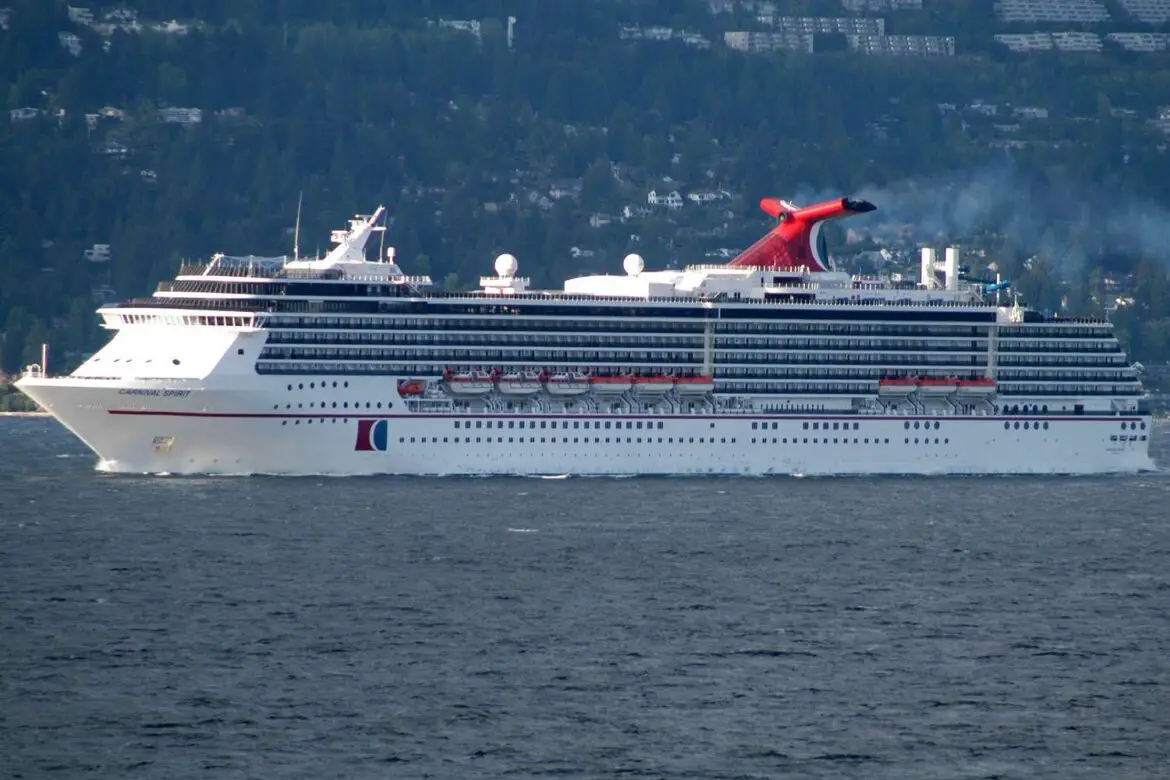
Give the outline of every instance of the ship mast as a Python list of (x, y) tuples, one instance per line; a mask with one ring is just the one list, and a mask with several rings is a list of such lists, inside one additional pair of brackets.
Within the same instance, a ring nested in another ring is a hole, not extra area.
[(298, 196), (298, 203), (297, 212), (294, 230), (294, 261), (299, 260), (299, 234), (301, 218), (301, 210), (303, 195), (303, 190)]

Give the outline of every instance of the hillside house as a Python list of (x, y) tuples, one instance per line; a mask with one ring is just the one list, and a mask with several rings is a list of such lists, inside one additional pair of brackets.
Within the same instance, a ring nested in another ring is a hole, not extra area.
[(164, 108), (158, 109), (158, 116), (160, 120), (165, 123), (169, 123), (187, 125), (191, 125), (200, 123), (202, 119), (202, 110), (198, 108), (188, 108), (177, 107), (173, 108)]
[(104, 263), (110, 260), (110, 244), (95, 244), (89, 249), (84, 250), (83, 255), (86, 260), (93, 263)]
[(682, 208), (683, 204), (683, 200), (677, 189), (665, 195), (659, 195), (655, 190), (651, 190), (647, 196), (647, 203), (652, 206), (656, 206), (665, 207), (674, 210)]

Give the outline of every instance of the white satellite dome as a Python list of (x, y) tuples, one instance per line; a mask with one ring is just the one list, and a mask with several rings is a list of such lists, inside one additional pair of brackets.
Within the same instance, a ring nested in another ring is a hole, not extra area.
[(518, 269), (518, 262), (515, 256), (506, 253), (498, 256), (493, 264), (496, 272), (500, 278), (510, 278), (514, 277)]
[(623, 261), (623, 267), (626, 273), (631, 276), (636, 276), (644, 270), (645, 266), (644, 259), (638, 254), (633, 253), (626, 256)]

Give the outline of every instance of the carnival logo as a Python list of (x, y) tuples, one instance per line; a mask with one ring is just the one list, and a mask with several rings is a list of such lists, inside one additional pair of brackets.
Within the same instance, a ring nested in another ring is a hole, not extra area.
[(355, 451), (386, 451), (388, 440), (388, 421), (384, 419), (377, 420), (373, 419), (359, 419), (355, 445)]

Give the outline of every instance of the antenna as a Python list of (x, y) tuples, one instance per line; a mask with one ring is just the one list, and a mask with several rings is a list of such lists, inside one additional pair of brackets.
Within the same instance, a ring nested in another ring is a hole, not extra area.
[[(385, 233), (385, 225), (380, 232), (380, 241), (378, 254), (377, 258), (377, 262), (383, 262), (385, 257), (384, 253)], [(383, 214), (383, 221), (385, 218)]]
[(301, 216), (301, 210), (303, 195), (303, 190), (298, 196), (298, 205), (294, 233), (294, 261), (299, 258), (299, 235)]

